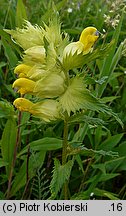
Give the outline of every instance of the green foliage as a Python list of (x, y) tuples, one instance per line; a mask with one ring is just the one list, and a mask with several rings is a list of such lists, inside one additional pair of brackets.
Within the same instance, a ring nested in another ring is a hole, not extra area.
[(50, 192), (49, 189), (49, 185), (48, 187), (49, 182), (46, 175), (45, 169), (39, 169), (41, 168), (37, 169), (36, 175), (33, 179), (32, 186), (32, 191), (31, 198), (32, 196), (36, 199), (39, 200), (44, 200), (48, 198)]
[(27, 15), (25, 6), (22, 0), (18, 0), (17, 2), (16, 13), (16, 26), (20, 28), (21, 26), (22, 28), (22, 25), (25, 19), (26, 21), (27, 19)]
[(46, 152), (45, 151), (41, 151), (35, 154), (33, 153), (29, 160), (28, 171), (27, 168), (27, 161), (25, 158), (24, 161), (22, 164), (22, 165), (16, 175), (13, 181), (12, 190), (11, 188), (10, 196), (12, 196), (16, 195), (16, 194), (20, 188), (24, 187), (26, 184), (26, 172), (28, 172), (29, 176), (29, 180), (35, 176), (36, 170), (43, 165), (45, 157)]
[(53, 175), (52, 180), (50, 184), (51, 195), (50, 199), (55, 199), (58, 193), (61, 189), (66, 181), (70, 179), (69, 178), (71, 173), (72, 166), (73, 168), (74, 159), (68, 161), (65, 165), (61, 165), (59, 161), (60, 160), (54, 159), (54, 164)]
[(12, 119), (8, 119), (6, 123), (5, 128), (4, 128), (1, 140), (1, 151), (2, 157), (5, 163), (7, 163), (6, 168), (6, 173), (9, 179), (9, 175), (12, 164), (14, 154), (14, 150), (17, 136), (17, 130), (16, 123), (15, 119), (10, 118)]

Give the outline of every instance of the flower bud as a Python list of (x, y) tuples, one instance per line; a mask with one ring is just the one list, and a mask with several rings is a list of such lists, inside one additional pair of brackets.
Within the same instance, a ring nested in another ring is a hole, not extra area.
[(27, 55), (24, 55), (24, 62), (31, 61), (32, 62), (39, 63), (43, 64), (45, 61), (45, 48), (42, 46), (36, 46), (32, 47), (26, 50), (25, 53)]

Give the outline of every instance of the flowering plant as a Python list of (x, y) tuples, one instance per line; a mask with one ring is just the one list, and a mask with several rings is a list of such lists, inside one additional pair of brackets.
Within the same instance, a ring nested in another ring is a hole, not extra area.
[[(44, 28), (37, 25), (33, 26), (29, 21), (25, 21), (22, 29), (18, 28), (15, 30), (4, 30), (10, 34), (14, 42), (18, 44), (22, 49), (22, 53), (21, 60), (14, 70), (14, 72), (18, 78), (13, 82), (13, 87), (21, 95), (13, 103), (18, 110), (22, 112), (29, 112), (29, 113), (45, 122), (55, 122), (58, 120), (64, 121), (64, 127), (62, 147), (62, 165), (56, 158), (54, 162), (55, 167), (51, 184), (51, 198), (55, 198), (63, 185), (64, 191), (64, 198), (68, 199), (68, 192), (67, 181), (69, 180), (70, 174), (75, 158), (74, 156), (84, 149), (83, 145), (75, 147), (68, 141), (68, 127), (69, 125), (77, 122), (77, 119), (85, 119), (84, 121), (90, 120), (93, 121), (87, 113), (87, 111), (92, 111), (102, 112), (113, 116), (121, 123), (120, 119), (112, 112), (110, 108), (103, 103), (101, 99), (96, 97), (94, 93), (89, 89), (90, 81), (86, 76), (86, 72), (85, 70), (81, 73), (81, 68), (87, 63), (98, 58), (104, 57), (109, 51), (113, 43), (113, 42), (103, 47), (99, 46), (96, 50), (94, 46), (100, 35), (99, 31), (94, 27), (88, 27), (83, 30), (78, 41), (70, 43), (67, 35), (61, 32), (61, 27), (59, 19), (56, 14), (49, 22), (49, 25), (44, 24)], [(60, 182), (57, 173), (61, 174), (62, 179)], [(30, 99), (27, 99), (27, 95), (31, 95)], [(54, 187), (58, 181), (58, 188)], [(73, 155), (72, 160), (70, 156), (70, 155)]]

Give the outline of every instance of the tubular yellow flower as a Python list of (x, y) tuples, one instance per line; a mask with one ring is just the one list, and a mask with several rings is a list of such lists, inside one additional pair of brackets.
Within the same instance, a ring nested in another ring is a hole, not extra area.
[(84, 29), (81, 34), (80, 37), (79, 41), (84, 45), (83, 54), (86, 54), (90, 52), (92, 47), (98, 38), (99, 37), (99, 33), (97, 29), (94, 27), (88, 27)]
[(35, 104), (28, 100), (29, 99), (21, 98), (17, 98), (13, 103), (15, 107), (21, 111), (28, 112), (35, 116), (36, 117), (40, 118), (47, 122), (50, 122), (51, 120), (55, 120), (59, 118), (60, 117), (59, 110), (59, 103), (57, 101), (53, 100), (45, 100), (41, 102), (35, 103)]
[(30, 106), (31, 108), (34, 104), (30, 101), (24, 98), (17, 98), (13, 103), (14, 106), (21, 111), (29, 111), (30, 110)]
[(69, 70), (75, 67), (80, 67), (83, 63), (83, 56), (87, 54), (92, 51), (92, 48), (95, 42), (98, 38), (99, 37), (99, 33), (96, 28), (92, 27), (88, 27), (84, 29), (81, 34), (80, 37), (79, 41), (70, 43), (70, 44), (66, 46), (63, 52), (63, 67), (67, 70)]
[(30, 71), (32, 67), (28, 65), (24, 64), (20, 64), (14, 69), (14, 73), (18, 75), (20, 76), (18, 77), (27, 77), (28, 71)]
[(33, 91), (35, 86), (35, 82), (26, 78), (20, 78), (18, 79), (14, 82), (12, 87), (17, 89), (20, 94), (24, 94), (29, 93), (34, 94)]

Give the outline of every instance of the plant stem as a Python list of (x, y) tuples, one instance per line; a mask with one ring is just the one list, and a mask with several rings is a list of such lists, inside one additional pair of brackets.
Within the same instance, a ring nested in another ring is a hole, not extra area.
[(62, 158), (62, 164), (63, 166), (66, 162), (67, 158), (67, 153), (68, 139), (68, 119), (67, 118), (69, 117), (65, 116), (64, 125), (63, 141)]
[[(67, 161), (67, 153), (68, 139), (68, 115), (66, 112), (64, 122), (64, 129), (63, 138), (63, 142), (62, 157), (62, 165), (65, 165)], [(64, 185), (64, 199), (67, 200), (68, 198), (68, 185), (67, 181)]]
[(9, 177), (8, 183), (7, 196), (6, 198), (9, 199), (10, 195), (11, 186), (13, 173), (14, 168), (16, 160), (17, 151), (20, 141), (20, 126), (22, 114), (19, 110), (18, 121), (18, 126), (17, 135), (15, 147), (14, 152), (12, 163), (10, 172)]

